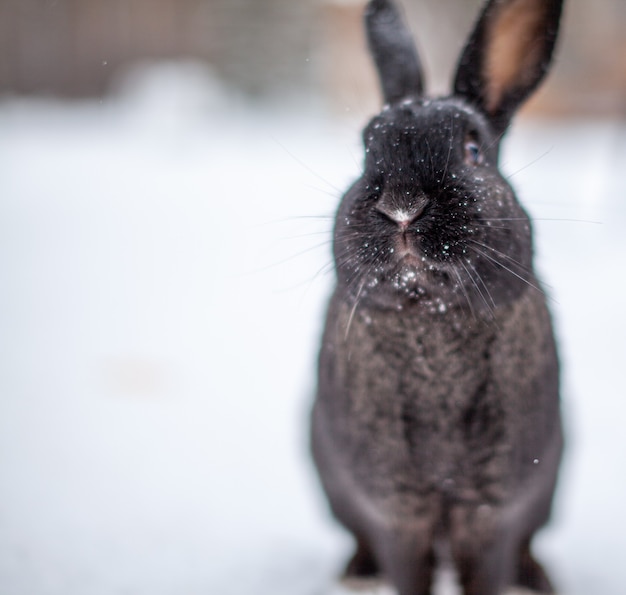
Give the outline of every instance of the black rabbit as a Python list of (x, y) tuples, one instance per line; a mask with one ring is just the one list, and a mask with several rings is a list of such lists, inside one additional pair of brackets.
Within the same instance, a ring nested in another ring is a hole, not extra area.
[(319, 385), (312, 416), (312, 450), (333, 513), (355, 536), (358, 548), (346, 571), (347, 576), (383, 575), (404, 595), (428, 595), (440, 551), (449, 552), (465, 595), (498, 595), (510, 584), (545, 593), (553, 592), (549, 579), (531, 554), (531, 538), (548, 519), (562, 450), (558, 360), (545, 296), (533, 272), (531, 223), (498, 167), (499, 144), (513, 114), (544, 77), (554, 49), (562, 7), (562, 0), (489, 0), (461, 56), (451, 96), (429, 100), (422, 93), (421, 66), (411, 38), (391, 0), (371, 0), (366, 13), (367, 34), (387, 105), (364, 129), (365, 163), (363, 174), (344, 195), (335, 221), (334, 248), (337, 282), (328, 311), (319, 361)]

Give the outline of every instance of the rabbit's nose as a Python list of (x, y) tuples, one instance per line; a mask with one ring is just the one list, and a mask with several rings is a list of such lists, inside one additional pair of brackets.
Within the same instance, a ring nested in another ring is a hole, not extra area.
[(403, 199), (400, 202), (393, 194), (384, 194), (375, 205), (376, 210), (400, 227), (401, 230), (405, 230), (422, 215), (428, 203), (427, 198), (423, 195), (415, 196), (409, 199)]

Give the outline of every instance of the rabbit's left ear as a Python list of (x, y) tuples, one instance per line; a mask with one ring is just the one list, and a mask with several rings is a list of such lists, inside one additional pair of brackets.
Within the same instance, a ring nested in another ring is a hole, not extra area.
[(365, 23), (368, 42), (378, 73), (385, 101), (390, 104), (409, 96), (421, 95), (423, 90), (421, 63), (413, 40), (410, 31), (404, 22), (398, 9), (393, 0), (370, 0), (365, 13)]
[(489, 0), (482, 13), (461, 55), (454, 84), (454, 94), (465, 98), (482, 110), (489, 118), (498, 134), (504, 132), (516, 110), (540, 83), (549, 69), (558, 32), (563, 0)]

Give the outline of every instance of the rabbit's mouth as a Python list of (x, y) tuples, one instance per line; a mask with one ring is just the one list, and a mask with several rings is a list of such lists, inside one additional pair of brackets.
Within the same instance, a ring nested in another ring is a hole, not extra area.
[(422, 294), (428, 289), (436, 285), (440, 285), (441, 277), (443, 271), (432, 263), (424, 256), (410, 252), (400, 256), (391, 270), (391, 276), (395, 286), (400, 279), (400, 288), (419, 285), (422, 289), (419, 293)]
[(409, 247), (405, 247), (397, 253), (397, 266), (404, 267), (412, 267), (416, 269), (424, 268), (426, 259), (423, 255), (420, 255), (414, 250)]
[(432, 299), (436, 299), (438, 295), (447, 293), (445, 287), (449, 282), (449, 276), (441, 269), (432, 263), (424, 256), (411, 249), (396, 254), (396, 258), (394, 262), (383, 276), (383, 283), (377, 288), (384, 293), (384, 286), (396, 299), (413, 301), (418, 300), (422, 301)]
[(413, 255), (408, 255), (402, 259), (396, 267), (391, 278), (391, 284), (394, 290), (407, 297), (414, 299), (424, 297), (426, 294), (427, 280), (422, 267), (417, 266), (416, 260)]
[(400, 309), (410, 305), (419, 303), (435, 312), (444, 312), (458, 301), (455, 286), (454, 277), (446, 266), (439, 266), (423, 256), (412, 253), (407, 253), (384, 266), (378, 267), (350, 286), (350, 293), (355, 301), (369, 304), (374, 307)]
[(395, 263), (385, 270), (380, 270), (375, 274), (365, 279), (357, 288), (358, 294), (353, 297), (358, 301), (368, 302), (379, 307), (399, 309), (412, 303), (421, 303), (441, 311), (440, 304), (448, 303), (451, 290), (451, 278), (444, 270), (429, 264), (423, 257), (412, 254), (407, 254), (395, 261)]
[(364, 263), (361, 267), (353, 269), (339, 267), (343, 281), (348, 280), (347, 286), (353, 299), (360, 302), (367, 302), (380, 307), (400, 308), (411, 303), (420, 302), (426, 305), (430, 304), (451, 303), (456, 301), (458, 280), (454, 273), (452, 263), (437, 261), (424, 252), (420, 241), (397, 241), (385, 251), (379, 248), (374, 254), (385, 254), (386, 258), (380, 258), (378, 263)]

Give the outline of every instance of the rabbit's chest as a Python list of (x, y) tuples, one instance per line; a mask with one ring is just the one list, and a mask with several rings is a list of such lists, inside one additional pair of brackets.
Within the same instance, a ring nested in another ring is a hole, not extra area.
[(485, 328), (460, 325), (457, 329), (445, 317), (422, 324), (419, 319), (394, 313), (387, 316), (370, 317), (367, 312), (355, 313), (349, 325), (339, 316), (335, 327), (339, 336), (334, 337), (333, 346), (326, 362), (331, 370), (328, 380), (332, 387), (331, 417), (339, 422), (331, 422), (340, 449), (350, 464), (359, 482), (367, 485), (369, 492), (422, 494), (448, 490), (453, 480), (455, 490), (473, 490), (475, 482), (474, 469), (469, 457), (481, 450), (483, 439), (475, 429), (485, 425), (479, 416), (497, 418), (496, 403), (490, 404), (488, 392), (490, 365), (489, 356), (492, 334)]
[(420, 311), (410, 312), (405, 316), (396, 312), (372, 316), (365, 310), (355, 314), (347, 324), (340, 315), (336, 327), (339, 334), (346, 329), (343, 337), (333, 337), (336, 381), (341, 385), (346, 404), (352, 408), (355, 415), (391, 421), (399, 421), (405, 430), (411, 430), (405, 426), (418, 425), (425, 431), (429, 428), (434, 433), (442, 431), (471, 405), (473, 398), (488, 381), (490, 366), (490, 354), (493, 332), (487, 325), (459, 323), (453, 318), (420, 316)]

